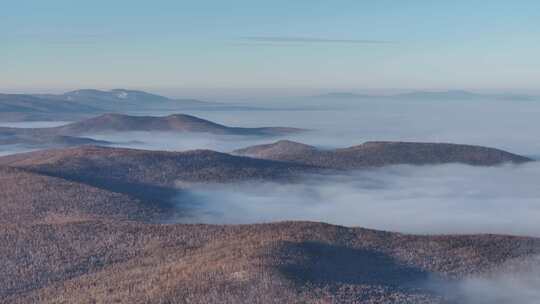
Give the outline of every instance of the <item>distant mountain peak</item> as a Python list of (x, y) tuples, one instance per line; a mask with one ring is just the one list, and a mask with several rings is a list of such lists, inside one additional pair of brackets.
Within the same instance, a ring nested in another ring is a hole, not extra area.
[(123, 89), (114, 89), (107, 91), (103, 90), (91, 89), (81, 89), (64, 93), (63, 95), (69, 99), (74, 100), (81, 100), (79, 99), (87, 100), (106, 101), (113, 102), (117, 101), (124, 102), (128, 101), (133, 102), (158, 102), (173, 101), (168, 98), (163, 96), (142, 91), (131, 90)]
[(96, 94), (105, 93), (107, 92), (95, 89), (76, 89), (78, 90), (69, 91), (64, 93), (63, 95), (69, 96), (70, 95), (77, 95), (92, 94)]
[(396, 96), (400, 97), (404, 97), (425, 98), (441, 97), (450, 98), (467, 98), (480, 97), (481, 95), (469, 91), (461, 90), (447, 90), (445, 91), (415, 91), (407, 93), (399, 94)]
[(365, 94), (358, 94), (350, 92), (330, 92), (328, 93), (315, 96), (317, 98), (332, 98), (345, 99), (362, 98), (366, 98), (373, 97), (373, 96)]
[(116, 96), (121, 99), (126, 99), (129, 95), (130, 94), (125, 91), (118, 91)]
[(513, 94), (489, 94), (479, 93), (463, 90), (447, 90), (445, 91), (417, 91), (406, 93), (390, 96), (391, 97), (411, 98), (428, 99), (439, 98), (460, 100), (458, 99), (474, 99), (497, 100), (532, 100), (537, 99), (537, 97), (525, 95)]
[(324, 94), (314, 96), (310, 96), (313, 98), (341, 100), (349, 100), (366, 98), (405, 99), (441, 99), (464, 100), (480, 99), (485, 100), (535, 100), (540, 99), (540, 97), (535, 96), (507, 93), (491, 93), (493, 94), (485, 93), (481, 93), (457, 89), (452, 90), (443, 90), (439, 91), (421, 90), (406, 92), (397, 94), (383, 95), (376, 95), (358, 94), (350, 92), (331, 92)]

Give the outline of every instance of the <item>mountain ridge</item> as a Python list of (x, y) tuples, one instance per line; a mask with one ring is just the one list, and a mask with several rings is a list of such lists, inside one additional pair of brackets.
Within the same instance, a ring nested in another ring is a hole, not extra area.
[(89, 136), (100, 134), (126, 132), (154, 132), (185, 133), (189, 132), (198, 133), (208, 133), (218, 135), (263, 136), (278, 136), (308, 131), (303, 129), (286, 127), (257, 127), (253, 128), (233, 127), (220, 124), (191, 115), (181, 114), (173, 114), (166, 116), (134, 116), (122, 114), (108, 113), (57, 127), (33, 128), (0, 127), (0, 146), (4, 145), (17, 144), (34, 147), (51, 148), (63, 146), (73, 146), (89, 144), (111, 145), (111, 142), (89, 138)]
[(59, 135), (78, 136), (86, 134), (114, 132), (147, 131), (176, 132), (193, 132), (234, 135), (280, 135), (305, 131), (303, 129), (283, 127), (263, 127), (253, 128), (231, 127), (223, 125), (191, 115), (183, 114), (173, 114), (166, 116), (136, 116), (112, 113), (107, 113), (91, 118), (61, 126), (45, 128), (0, 128), (0, 132), (15, 134)]
[(510, 93), (479, 93), (463, 90), (430, 91), (417, 90), (409, 92), (393, 94), (378, 95), (374, 94), (359, 94), (351, 92), (333, 92), (312, 96), (316, 98), (341, 99), (364, 99), (368, 98), (373, 99), (392, 99), (435, 100), (441, 99), (456, 100), (470, 100), (481, 99), (517, 101), (528, 101), (540, 99), (540, 96)]
[(443, 143), (402, 142), (382, 141), (370, 141), (363, 144), (345, 148), (330, 150), (322, 150), (315, 147), (291, 141), (278, 141), (271, 144), (253, 146), (233, 151), (232, 154), (263, 159), (269, 159), (336, 169), (350, 169), (398, 164), (408, 164), (417, 165), (451, 163), (462, 163), (472, 165), (490, 166), (507, 162), (521, 163), (533, 160), (523, 156), (492, 148), (480, 146)]
[(41, 120), (45, 121), (56, 120), (74, 120), (97, 114), (111, 112), (118, 112), (164, 110), (209, 109), (218, 109), (227, 108), (228, 105), (194, 99), (177, 99), (137, 90), (113, 89), (108, 91), (93, 89), (80, 89), (59, 94), (0, 94), (0, 119), (4, 121), (24, 121)]

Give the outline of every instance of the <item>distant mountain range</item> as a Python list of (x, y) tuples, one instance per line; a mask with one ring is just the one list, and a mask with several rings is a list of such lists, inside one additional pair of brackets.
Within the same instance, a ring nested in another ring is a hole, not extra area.
[(524, 95), (516, 94), (483, 94), (460, 90), (451, 90), (447, 91), (416, 91), (412, 92), (388, 95), (380, 95), (358, 94), (347, 92), (335, 92), (314, 96), (314, 97), (322, 99), (362, 99), (366, 98), (377, 99), (395, 99), (418, 100), (512, 100), (517, 101), (540, 100), (539, 96)]
[(120, 89), (106, 91), (91, 89), (82, 89), (60, 94), (0, 94), (0, 120), (12, 121), (35, 120), (62, 120), (66, 118), (72, 120), (91, 115), (110, 112), (148, 111), (153, 110), (175, 110), (198, 109), (223, 109), (235, 106), (212, 102), (208, 102), (192, 99), (174, 99), (141, 91)]
[(114, 89), (109, 91), (105, 91), (92, 89), (81, 89), (58, 95), (48, 94), (43, 94), (33, 95), (36, 97), (51, 100), (61, 100), (84, 106), (90, 105), (103, 110), (110, 110), (127, 109), (135, 107), (138, 109), (143, 110), (148, 108), (152, 109), (182, 107), (198, 107), (211, 105), (212, 103), (191, 99), (173, 99), (166, 97), (141, 91), (121, 89)]
[(111, 142), (83, 137), (68, 136), (58, 135), (49, 135), (39, 136), (26, 134), (20, 135), (5, 136), (1, 136), (2, 130), (0, 127), (0, 146), (5, 145), (22, 145), (27, 147), (40, 148), (53, 148), (74, 146), (87, 145), (109, 145), (113, 143)]
[(91, 105), (84, 105), (67, 101), (62, 99), (49, 99), (30, 95), (18, 94), (0, 94), (0, 112), (9, 113), (68, 113), (87, 112), (91, 113), (100, 110), (96, 107)]
[(331, 99), (329, 98), (340, 99), (349, 99), (370, 98), (375, 98), (380, 96), (375, 95), (363, 94), (359, 94), (348, 92), (332, 92), (328, 93), (319, 95), (311, 96), (310, 97), (325, 99)]
[[(92, 89), (82, 89), (59, 94), (0, 94), (0, 121), (58, 120), (77, 120), (98, 114), (117, 112), (166, 111), (203, 110), (270, 110), (265, 108), (243, 105), (226, 104), (202, 101), (194, 99), (175, 99), (142, 91), (122, 89), (115, 89), (107, 91)], [(347, 92), (335, 92), (307, 97), (313, 101), (318, 100), (325, 103), (317, 105), (321, 107), (329, 106), (326, 101), (333, 101), (334, 107), (338, 100), (345, 102), (358, 99), (405, 100), (503, 100), (522, 101), (539, 100), (539, 96), (534, 96), (514, 94), (481, 94), (465, 91), (454, 90), (437, 92), (421, 91), (390, 95), (378, 95), (358, 94)]]

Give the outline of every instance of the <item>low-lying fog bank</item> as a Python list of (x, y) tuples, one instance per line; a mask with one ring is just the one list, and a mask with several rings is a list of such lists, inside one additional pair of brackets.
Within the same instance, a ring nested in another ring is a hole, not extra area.
[(0, 122), (0, 127), (21, 128), (44, 128), (55, 127), (63, 125), (70, 123), (70, 121), (27, 121), (25, 122)]
[(229, 224), (266, 222), (288, 220), (300, 220), (321, 221), (348, 226), (358, 226), (378, 229), (421, 234), (452, 233), (492, 233), (540, 236), (540, 188), (537, 183), (540, 178), (540, 163), (536, 162), (517, 166), (509, 165), (487, 168), (458, 165), (422, 166), (395, 166), (377, 169), (358, 171), (352, 174), (308, 176), (301, 182), (289, 184), (267, 183), (247, 183), (235, 185), (210, 185), (198, 186), (178, 196), (178, 206), (187, 212), (187, 216), (177, 221), (184, 222), (224, 223)]
[[(289, 184), (257, 183), (221, 186), (216, 185), (197, 188), (179, 199), (182, 204), (191, 204), (196, 217), (191, 222), (201, 221), (215, 223), (246, 223), (294, 219), (317, 220), (340, 224), (418, 233), (456, 233), (487, 232), (511, 234), (539, 235), (540, 189), (536, 184), (540, 178), (540, 166), (536, 163), (523, 165), (482, 168), (457, 165), (420, 167), (401, 166), (358, 172), (354, 174), (331, 176), (309, 176), (303, 183)], [(280, 125), (314, 130), (306, 133), (272, 138), (253, 136), (212, 135), (204, 133), (175, 133), (135, 132), (89, 135), (90, 138), (114, 142), (114, 146), (155, 150), (173, 150), (208, 149), (225, 152), (248, 146), (272, 142), (285, 138), (321, 147), (346, 147), (372, 140), (447, 142), (489, 146), (540, 159), (540, 139), (536, 131), (540, 128), (540, 103), (529, 101), (518, 102), (498, 101), (388, 101), (364, 99), (358, 100), (324, 100), (327, 106), (309, 110), (310, 102), (322, 102), (305, 98), (297, 109), (293, 111), (295, 100), (290, 101), (291, 110), (215, 111), (186, 111), (185, 113), (231, 126), (252, 127)], [(0, 146), (0, 155), (29, 151), (36, 148), (18, 145)], [(44, 127), (64, 124), (66, 122), (30, 122), (4, 125), (14, 127)], [(168, 115), (172, 112), (136, 113), (140, 115)]]
[[(350, 146), (367, 141), (403, 141), (444, 142), (479, 145), (493, 147), (523, 155), (532, 156), (540, 154), (540, 139), (535, 130), (540, 130), (540, 101), (501, 101), (421, 100), (417, 101), (365, 99), (325, 99), (326, 108), (309, 109), (309, 105), (316, 105), (322, 101), (306, 98), (301, 100), (291, 100), (288, 104), (302, 106), (299, 110), (257, 111), (191, 111), (190, 114), (221, 123), (246, 127), (270, 125), (281, 125), (315, 130), (316, 132), (295, 135), (287, 138), (316, 146), (333, 148)], [(275, 101), (271, 100), (265, 103), (270, 105)]]
[[(532, 157), (540, 157), (540, 139), (535, 131), (540, 129), (540, 103), (535, 101), (497, 101), (423, 100), (419, 101), (409, 100), (351, 99), (326, 99), (322, 101), (315, 98), (301, 98), (287, 101), (290, 110), (277, 109), (273, 110), (228, 110), (224, 111), (186, 110), (181, 112), (226, 125), (241, 127), (282, 126), (309, 129), (314, 131), (286, 136), (268, 138), (233, 136), (210, 136), (204, 133), (184, 134), (147, 133), (143, 132), (102, 135), (88, 134), (90, 138), (115, 142), (120, 146), (146, 149), (167, 150), (179, 150), (207, 148), (225, 152), (254, 144), (267, 143), (281, 139), (289, 139), (320, 147), (335, 148), (352, 146), (367, 141), (400, 141), (445, 142), (489, 146)], [(14, 124), (0, 124), (15, 127), (41, 127), (59, 125), (65, 122), (29, 122)], [(178, 113), (178, 111), (163, 111), (159, 112), (138, 112), (129, 114), (163, 116)], [(259, 103), (263, 106), (271, 106), (276, 100)], [(327, 106), (320, 107), (321, 102)]]
[(256, 144), (268, 143), (270, 139), (267, 137), (234, 135), (218, 135), (207, 133), (183, 133), (161, 132), (124, 132), (122, 133), (98, 134), (88, 136), (93, 139), (106, 141), (114, 143), (110, 146), (150, 150), (179, 151), (202, 149), (207, 149), (222, 152), (229, 152), (236, 149)]
[(17, 145), (19, 144), (15, 145), (1, 145), (0, 148), (0, 157), (19, 153), (31, 152), (33, 151), (40, 150), (37, 148), (33, 148), (28, 146), (22, 145)]
[(524, 263), (517, 265), (502, 265), (501, 270), (486, 276), (480, 277), (473, 277), (458, 281), (453, 284), (434, 284), (434, 289), (456, 303), (473, 304), (534, 304), (539, 303), (540, 295), (540, 257), (536, 256)]
[[(319, 100), (306, 98), (288, 101), (291, 110), (240, 110), (212, 111), (192, 110), (185, 113), (226, 125), (242, 127), (283, 126), (307, 129), (314, 131), (269, 139), (253, 138), (226, 138), (196, 134), (185, 136), (169, 137), (164, 135), (154, 136), (130, 136), (130, 138), (148, 144), (137, 147), (184, 149), (210, 148), (222, 151), (228, 151), (263, 142), (270, 142), (280, 139), (288, 139), (320, 147), (332, 148), (347, 147), (367, 141), (400, 141), (445, 142), (489, 146), (528, 156), (536, 157), (540, 155), (540, 139), (534, 131), (540, 129), (540, 122), (537, 118), (540, 113), (540, 103), (533, 101), (514, 102), (502, 101), (469, 101), (441, 100), (405, 101), (369, 99), (337, 100), (324, 100), (326, 107), (318, 107)], [(151, 113), (135, 113), (139, 115), (169, 115), (173, 112), (153, 112)], [(97, 139), (113, 141), (120, 135), (110, 137), (98, 137)], [(271, 106), (275, 100), (260, 103), (264, 106)]]

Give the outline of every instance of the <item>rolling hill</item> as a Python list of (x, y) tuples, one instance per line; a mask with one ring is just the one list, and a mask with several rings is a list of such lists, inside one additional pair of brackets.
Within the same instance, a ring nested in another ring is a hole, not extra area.
[(482, 166), (490, 166), (505, 163), (520, 163), (531, 161), (531, 159), (504, 151), (487, 147), (441, 143), (391, 142), (367, 142), (363, 144), (343, 149), (327, 150), (322, 150), (312, 146), (290, 141), (279, 141), (272, 144), (254, 146), (234, 151), (232, 154), (263, 159), (268, 159), (335, 169), (352, 169), (400, 164), (423, 165), (430, 164), (461, 163)]
[(149, 116), (134, 116), (118, 114), (104, 114), (104, 115), (59, 127), (39, 130), (35, 131), (42, 132), (51, 132), (59, 134), (67, 134), (71, 135), (113, 132), (139, 131), (178, 132), (192, 132), (235, 135), (279, 135), (293, 133), (302, 131), (301, 129), (280, 127), (242, 128), (226, 126), (219, 124), (190, 115), (180, 114), (175, 114), (161, 117)]
[(301, 132), (305, 130), (295, 128), (279, 127), (269, 127), (251, 128), (231, 127), (219, 124), (190, 115), (176, 114), (162, 117), (146, 116), (134, 116), (119, 114), (105, 114), (57, 127), (41, 128), (22, 128), (0, 127), (0, 145), (15, 145), (34, 146), (42, 148), (53, 148), (93, 144), (98, 145), (110, 145), (110, 142), (92, 139), (84, 136), (109, 133), (130, 132), (160, 132), (179, 133), (190, 132), (223, 135), (260, 136), (276, 136)]
[(271, 135), (280, 135), (294, 133), (304, 131), (296, 128), (276, 127), (244, 128), (226, 126), (219, 124), (190, 115), (180, 114), (175, 114), (161, 117), (149, 116), (134, 116), (119, 114), (103, 114), (103, 115), (57, 127), (43, 128), (0, 128), (0, 134), (13, 135), (18, 135), (23, 134), (29, 136), (57, 135), (74, 136), (89, 134), (142, 131), (147, 132), (191, 132), (208, 133), (226, 135), (256, 135), (260, 136)]
[(110, 191), (126, 194), (144, 200), (167, 202), (171, 196), (177, 195), (178, 187), (187, 183), (227, 183), (236, 181), (289, 179), (301, 173), (312, 172), (317, 168), (304, 165), (293, 165), (281, 162), (255, 159), (237, 156), (206, 150), (198, 150), (183, 152), (172, 152), (152, 151), (92, 146), (30, 152), (0, 157), (0, 166), (6, 166), (20, 168), (33, 172), (66, 179), (87, 184)]
[(234, 155), (207, 150), (197, 150), (182, 152), (171, 152), (102, 147), (89, 145), (72, 148), (45, 150), (0, 157), (0, 165), (24, 169), (36, 173), (61, 178), (128, 195), (144, 200), (168, 202), (172, 196), (177, 195), (178, 188), (191, 183), (229, 183), (239, 181), (268, 180), (292, 180), (309, 173), (321, 173), (327, 170), (349, 170), (399, 164), (426, 165), (430, 164), (461, 163), (470, 165), (489, 166), (510, 162), (519, 163), (530, 161), (530, 159), (496, 149), (473, 146), (449, 144), (388, 142), (370, 142), (349, 148), (326, 151), (310, 146), (288, 141), (280, 141), (274, 144), (257, 146), (235, 151)]

